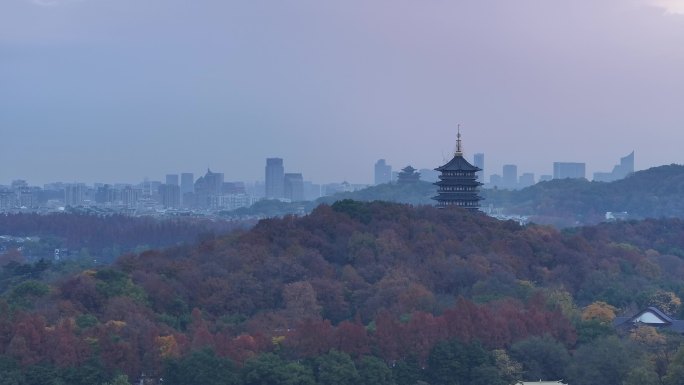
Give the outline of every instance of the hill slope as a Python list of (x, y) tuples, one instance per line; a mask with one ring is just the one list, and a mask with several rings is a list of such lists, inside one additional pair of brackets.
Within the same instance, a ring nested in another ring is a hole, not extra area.
[(609, 183), (588, 181), (579, 179), (554, 180), (540, 183), (519, 191), (493, 190), (486, 190), (482, 193), (486, 199), (484, 203), (504, 208), (511, 213), (536, 216), (538, 222), (554, 222), (572, 225), (577, 222), (584, 224), (590, 224), (602, 221), (606, 212), (628, 212), (633, 219), (648, 218), (673, 217), (684, 218), (684, 165), (670, 165), (657, 167), (635, 173), (624, 179)]
[[(445, 378), (478, 376), (468, 383), (507, 384), (516, 378), (499, 367), (495, 357), (526, 369), (531, 377), (569, 378), (583, 383), (583, 372), (604, 380), (603, 372), (587, 370), (588, 363), (614, 362), (616, 355), (627, 358), (611, 375), (622, 384), (634, 362), (650, 362), (651, 357), (629, 350), (635, 346), (612, 339), (613, 330), (592, 315), (582, 319), (579, 307), (598, 302), (599, 316), (610, 319), (610, 305), (632, 310), (671, 297), (672, 311), (678, 311), (675, 299), (684, 295), (684, 222), (677, 219), (624, 222), (562, 231), (542, 226), (523, 227), (461, 210), (378, 202), (366, 203), (347, 200), (320, 206), (307, 216), (264, 220), (252, 229), (204, 240), (196, 245), (122, 256), (113, 268), (89, 270), (62, 278), (46, 275), (45, 267), (11, 265), (2, 272), (11, 284), (0, 301), (0, 371), (13, 366), (19, 375), (49, 368), (65, 379), (78, 367), (107, 374), (165, 373), (165, 384), (188, 384), (181, 374), (203, 366), (235, 376), (234, 364), (243, 365), (240, 380), (214, 383), (251, 384), (247, 379), (255, 359), (268, 359), (270, 367), (298, 363), (311, 379), (303, 383), (328, 384), (317, 370), (329, 359), (361, 371), (372, 357), (376, 369), (386, 371), (387, 384), (413, 384), (418, 380), (444, 384)], [(481, 358), (466, 365), (469, 374), (449, 373), (454, 354), (471, 350)], [(547, 348), (566, 358), (561, 364), (548, 366), (527, 353)], [(603, 358), (590, 352), (611, 351)], [(485, 365), (487, 375), (472, 369)], [(67, 383), (97, 383), (71, 379)]]

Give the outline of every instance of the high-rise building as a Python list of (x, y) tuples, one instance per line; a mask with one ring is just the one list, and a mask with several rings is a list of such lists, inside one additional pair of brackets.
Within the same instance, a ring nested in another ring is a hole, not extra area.
[(112, 187), (112, 186), (108, 184), (104, 184), (104, 185), (96, 189), (95, 198), (95, 203), (103, 204), (112, 203), (120, 199), (120, 192)]
[(503, 178), (502, 182), (504, 188), (511, 189), (516, 189), (517, 187), (518, 178), (517, 165), (508, 164), (503, 166)]
[(478, 153), (474, 154), (474, 166), (480, 169), (481, 170), (476, 173), (477, 178), (479, 182), (484, 183), (485, 157), (484, 153)]
[(317, 199), (321, 197), (321, 185), (312, 183), (311, 181), (304, 181), (303, 186), (304, 184), (304, 199), (308, 201), (312, 201)]
[(179, 184), (179, 175), (177, 174), (167, 174), (166, 177), (166, 184), (169, 185), (173, 185), (178, 186)]
[(585, 163), (569, 162), (554, 162), (553, 165), (554, 172), (553, 179), (579, 178), (585, 178), (585, 173), (586, 167)]
[(182, 173), (181, 176), (181, 193), (183, 194), (187, 193), (195, 191), (194, 190), (194, 174), (192, 173)]
[(624, 157), (620, 158), (620, 164), (614, 166), (612, 172), (595, 172), (593, 179), (594, 181), (607, 182), (611, 182), (617, 180), (622, 179), (626, 177), (634, 172), (634, 150), (631, 153)]
[(121, 193), (122, 201), (125, 206), (129, 208), (135, 207), (139, 200), (142, 194), (142, 190), (138, 188), (134, 188), (131, 186), (127, 186), (122, 189)]
[(386, 183), (390, 183), (392, 180), (392, 167), (386, 163), (385, 159), (380, 159), (375, 163), (374, 172), (374, 184), (377, 185)]
[(194, 201), (193, 193), (194, 193), (194, 173), (181, 173), (180, 188), (181, 201), (181, 205), (186, 206), (191, 206)]
[(76, 184), (70, 184), (65, 187), (65, 206), (79, 206), (83, 205), (85, 194), (86, 186), (80, 182)]
[(303, 177), (301, 173), (284, 173), (284, 197), (289, 200), (293, 202), (304, 201), (304, 184)]
[(265, 173), (265, 197), (268, 199), (278, 199), (284, 197), (284, 173), (283, 158), (267, 158)]
[(531, 186), (535, 184), (535, 180), (534, 173), (524, 173), (519, 177), (518, 186), (520, 188), (525, 188)]
[(443, 166), (436, 168), (436, 170), (441, 172), (440, 181), (435, 183), (438, 187), (437, 196), (433, 197), (437, 202), (438, 207), (456, 206), (472, 210), (478, 210), (480, 206), (480, 201), (482, 198), (478, 195), (479, 187), (482, 184), (476, 180), (476, 172), (481, 170), (470, 164), (463, 156), (460, 129), (457, 135), (457, 144), (455, 153), (453, 159)]
[(176, 184), (163, 184), (159, 186), (159, 192), (160, 198), (162, 205), (166, 208), (178, 208), (180, 205), (180, 187)]
[(488, 187), (491, 188), (503, 188), (502, 176), (498, 174), (494, 174), (490, 175), (490, 181)]
[(213, 172), (208, 168), (206, 174), (195, 181), (194, 190), (195, 206), (201, 208), (207, 208), (211, 207), (212, 201), (212, 197), (223, 194), (224, 174), (222, 173), (217, 173)]
[(420, 173), (420, 180), (432, 183), (438, 182), (440, 173), (436, 171), (433, 169), (427, 169), (423, 168), (417, 171)]

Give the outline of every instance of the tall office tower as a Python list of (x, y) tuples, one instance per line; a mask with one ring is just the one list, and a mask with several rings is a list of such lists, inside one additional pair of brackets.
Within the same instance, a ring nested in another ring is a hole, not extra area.
[(95, 202), (100, 204), (111, 203), (116, 201), (117, 196), (117, 192), (110, 184), (106, 184), (101, 187), (98, 187), (95, 194)]
[(553, 179), (577, 178), (585, 178), (585, 171), (586, 167), (585, 163), (567, 162), (554, 162), (553, 166), (554, 172)]
[(200, 208), (207, 208), (211, 206), (213, 197), (221, 195), (223, 191), (224, 177), (224, 173), (215, 173), (208, 169), (205, 175), (197, 179), (194, 185), (194, 191), (195, 205)]
[(476, 174), (478, 182), (484, 183), (485, 158), (484, 153), (477, 153), (475, 154), (474, 155), (474, 166), (480, 169)]
[(490, 181), (488, 187), (491, 188), (503, 188), (502, 177), (501, 175), (497, 174), (493, 174), (491, 175), (490, 176)]
[(288, 199), (293, 202), (302, 201), (304, 200), (304, 184), (303, 177), (301, 173), (284, 173), (284, 197)]
[(503, 166), (503, 178), (502, 182), (504, 188), (511, 189), (516, 189), (518, 180), (517, 166), (509, 164)]
[(180, 205), (180, 186), (172, 184), (161, 184), (159, 188), (160, 201), (165, 208), (178, 208)]
[(194, 191), (194, 173), (181, 173), (180, 188), (181, 203), (184, 207), (191, 206), (194, 201), (193, 195)]
[(169, 185), (173, 185), (178, 186), (179, 184), (179, 175), (177, 174), (167, 174), (166, 177), (166, 184)]
[(194, 191), (194, 174), (192, 173), (182, 173), (181, 176), (181, 194), (189, 193)]
[(321, 187), (319, 184), (315, 184), (310, 181), (304, 181), (303, 185), (304, 187), (304, 199), (308, 201), (312, 201), (317, 199), (321, 197)]
[(534, 185), (535, 183), (534, 173), (524, 173), (519, 177), (518, 186), (520, 188), (525, 188)]
[(634, 172), (634, 152), (633, 150), (630, 154), (620, 159), (620, 167), (623, 174), (623, 178)]
[(417, 171), (420, 173), (420, 180), (423, 181), (434, 183), (438, 181), (439, 181), (439, 179), (440, 173), (433, 169), (427, 169), (423, 168)]
[(122, 201), (125, 206), (129, 208), (135, 207), (142, 193), (142, 190), (138, 188), (134, 188), (131, 186), (127, 186), (122, 189), (121, 193)]
[(265, 197), (268, 199), (278, 199), (284, 197), (284, 173), (283, 158), (267, 158), (267, 161), (265, 171)]
[(65, 206), (79, 206), (83, 204), (85, 194), (86, 186), (83, 184), (79, 183), (77, 184), (70, 184), (66, 186), (65, 191)]
[(386, 183), (390, 183), (392, 179), (392, 167), (386, 163), (385, 159), (380, 159), (375, 163), (374, 172), (374, 184), (377, 185)]
[(622, 179), (626, 177), (634, 172), (634, 150), (630, 154), (620, 159), (620, 164), (614, 166), (612, 172), (595, 172), (593, 178), (594, 181), (607, 182), (611, 182), (617, 180)]

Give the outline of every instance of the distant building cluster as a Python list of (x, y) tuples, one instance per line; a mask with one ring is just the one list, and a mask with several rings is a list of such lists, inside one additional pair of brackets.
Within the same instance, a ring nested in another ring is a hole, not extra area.
[[(264, 180), (251, 183), (236, 181), (226, 181), (223, 173), (208, 170), (196, 180), (193, 173), (167, 174), (163, 181), (145, 180), (137, 184), (116, 184), (98, 183), (92, 184), (59, 182), (47, 184), (42, 187), (31, 186), (24, 180), (16, 180), (7, 186), (0, 185), (0, 212), (21, 211), (49, 211), (62, 210), (68, 207), (85, 207), (129, 214), (167, 213), (182, 214), (195, 212), (208, 213), (234, 210), (249, 206), (262, 199), (280, 200), (286, 202), (312, 201), (320, 197), (338, 193), (355, 191), (368, 186), (364, 184), (353, 184), (345, 181), (340, 183), (318, 184), (305, 180), (301, 172), (286, 172), (283, 158), (266, 158)], [(465, 160), (461, 151), (457, 162), (446, 168), (431, 169), (427, 168), (417, 169), (409, 165), (396, 172), (385, 159), (379, 159), (374, 166), (374, 185), (393, 183), (404, 185), (425, 181), (435, 183), (439, 186), (440, 205), (449, 196), (463, 195), (462, 189), (449, 184), (467, 175), (467, 192), (478, 186), (511, 190), (525, 188), (537, 183), (534, 173), (526, 172), (520, 173), (516, 164), (503, 164), (501, 174), (493, 174), (485, 181), (485, 153), (475, 153), (471, 164)], [(586, 178), (586, 164), (578, 162), (553, 162), (553, 175), (540, 175), (538, 182), (554, 179), (577, 178)], [(634, 172), (634, 151), (621, 159), (611, 172), (595, 172), (593, 180), (603, 182), (609, 182), (624, 178)], [(456, 171), (449, 168), (462, 167), (457, 178)]]
[(593, 176), (593, 181), (606, 182), (611, 182), (617, 180), (622, 179), (634, 172), (634, 150), (630, 154), (620, 159), (620, 164), (616, 165), (611, 172), (595, 172)]
[(302, 173), (286, 173), (282, 158), (267, 158), (264, 179), (250, 184), (240, 181), (226, 181), (224, 174), (207, 169), (206, 173), (195, 179), (194, 173), (167, 174), (163, 181), (145, 180), (137, 184), (116, 184), (98, 183), (92, 184), (59, 182), (47, 184), (42, 187), (31, 186), (24, 180), (15, 180), (8, 186), (0, 185), (0, 212), (49, 212), (81, 207), (108, 212), (136, 215), (162, 214), (177, 215), (207, 214), (247, 207), (262, 199), (273, 199), (287, 202), (310, 201), (320, 197), (342, 192), (349, 192), (368, 187), (363, 184), (354, 184), (347, 182), (323, 184), (317, 184), (304, 180)]
[[(554, 179), (586, 179), (586, 163), (580, 162), (553, 162), (553, 175), (541, 175), (536, 182), (534, 173), (525, 172), (519, 175), (517, 165), (511, 164), (507, 164), (502, 167), (502, 174), (491, 174), (488, 183), (481, 179), (484, 175), (483, 171), (478, 172), (478, 180), (484, 183), (487, 188), (494, 188), (514, 190), (528, 187), (538, 182), (548, 181)], [(624, 178), (634, 172), (634, 150), (631, 153), (620, 160), (620, 164), (615, 166), (612, 172), (595, 172), (592, 180), (600, 182), (610, 182)], [(483, 170), (484, 170), (484, 154), (479, 153), (474, 155), (474, 165)]]

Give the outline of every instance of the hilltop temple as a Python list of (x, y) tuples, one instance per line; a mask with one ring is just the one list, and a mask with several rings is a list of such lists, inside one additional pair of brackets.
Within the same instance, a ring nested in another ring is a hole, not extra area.
[(419, 182), (420, 178), (420, 173), (416, 169), (409, 165), (409, 166), (405, 167), (402, 171), (398, 173), (397, 183), (401, 185), (406, 184), (415, 184)]
[(481, 169), (469, 163), (463, 156), (460, 127), (457, 136), (457, 141), (456, 150), (453, 159), (444, 165), (435, 169), (440, 172), (439, 181), (434, 184), (438, 186), (437, 195), (431, 199), (438, 201), (437, 206), (442, 207), (455, 206), (465, 208), (471, 210), (479, 210), (481, 198), (478, 194), (481, 183), (477, 181), (477, 177), (476, 173)]

